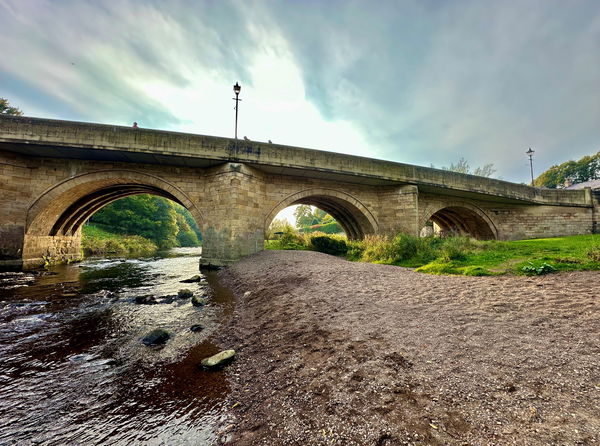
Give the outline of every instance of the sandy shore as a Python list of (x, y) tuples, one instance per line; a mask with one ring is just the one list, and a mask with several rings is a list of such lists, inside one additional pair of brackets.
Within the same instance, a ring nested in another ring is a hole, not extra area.
[(316, 252), (266, 251), (250, 257), (220, 272), (223, 282), (233, 289), (238, 299), (235, 315), (219, 341), (224, 348), (236, 348), (239, 357), (227, 370), (232, 387), (229, 405), (231, 413), (228, 425), (229, 443), (237, 446), (258, 445), (600, 445), (600, 272), (557, 274), (533, 278), (509, 276), (478, 278), (423, 275), (398, 267), (348, 262)]

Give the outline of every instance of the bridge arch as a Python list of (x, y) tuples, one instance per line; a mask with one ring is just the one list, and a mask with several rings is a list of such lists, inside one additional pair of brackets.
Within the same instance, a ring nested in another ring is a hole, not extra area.
[(203, 222), (202, 216), (198, 208), (184, 192), (171, 183), (154, 175), (144, 173), (133, 170), (119, 169), (102, 170), (81, 174), (67, 179), (47, 189), (29, 205), (25, 233), (30, 236), (72, 236), (77, 234), (81, 226), (98, 210), (114, 201), (127, 196), (145, 193), (161, 196), (174, 201), (188, 209), (199, 225)]
[(492, 219), (482, 210), (476, 206), (466, 202), (454, 201), (435, 207), (430, 208), (426, 211), (421, 223), (420, 227), (424, 227), (429, 220), (435, 223), (443, 232), (450, 233), (457, 233), (471, 236), (475, 238), (484, 240), (497, 239), (498, 235), (498, 231)]
[(378, 225), (376, 220), (366, 206), (353, 196), (347, 193), (332, 189), (322, 188), (312, 188), (300, 191), (287, 197), (276, 205), (269, 213), (265, 219), (265, 232), (278, 213), (284, 209), (292, 205), (303, 204), (315, 206), (330, 214), (340, 225), (344, 230), (349, 239), (362, 239), (365, 235), (378, 232)]

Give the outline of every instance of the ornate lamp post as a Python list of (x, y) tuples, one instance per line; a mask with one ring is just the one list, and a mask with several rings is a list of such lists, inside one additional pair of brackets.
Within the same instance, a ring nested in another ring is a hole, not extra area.
[(231, 98), (236, 101), (235, 112), (235, 138), (237, 142), (237, 133), (238, 113), (238, 105), (239, 101), (241, 101), (239, 98), (239, 94), (241, 90), (241, 86), (236, 82), (237, 83), (233, 86), (233, 90), (236, 96), (235, 98)]
[(532, 161), (532, 157), (535, 152), (530, 148), (529, 148), (527, 152), (525, 152), (529, 157), (530, 164), (531, 178), (531, 186), (534, 186), (533, 166)]

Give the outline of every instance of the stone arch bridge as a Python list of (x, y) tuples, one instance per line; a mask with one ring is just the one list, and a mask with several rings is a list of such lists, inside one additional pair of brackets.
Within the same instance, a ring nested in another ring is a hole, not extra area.
[(470, 234), (479, 238), (504, 240), (592, 233), (598, 225), (599, 199), (589, 190), (545, 190), (517, 184), (417, 166), (260, 142), (124, 127), (22, 117), (0, 116), (0, 265), (21, 265), (26, 268), (39, 265), (48, 257), (67, 260), (80, 257), (81, 227), (93, 213), (112, 201), (132, 194), (149, 193), (169, 198), (186, 207), (196, 219), (204, 238), (202, 265), (221, 266), (263, 249), (265, 230), (279, 211), (290, 205), (302, 203), (314, 205), (336, 217), (350, 238), (361, 238), (368, 234), (386, 234), (400, 231), (417, 235), (427, 221), (434, 221), (440, 228)]

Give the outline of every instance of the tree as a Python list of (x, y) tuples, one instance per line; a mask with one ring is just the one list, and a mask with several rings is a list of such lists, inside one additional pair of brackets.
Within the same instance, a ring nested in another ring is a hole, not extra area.
[[(480, 167), (475, 168), (472, 172), (468, 162), (467, 162), (462, 156), (456, 164), (452, 163), (449, 167), (441, 167), (442, 170), (445, 170), (459, 173), (468, 174), (484, 177), (490, 177), (497, 171), (494, 167), (493, 162)], [(431, 168), (436, 168), (432, 163)]]
[(317, 231), (329, 233), (340, 233), (344, 231), (332, 216), (326, 212), (318, 208), (307, 205), (299, 205), (294, 213), (296, 220), (296, 226), (303, 229), (306, 232), (313, 232)]
[(308, 205), (299, 205), (294, 212), (294, 216), (296, 220), (296, 227), (300, 228), (312, 225), (314, 220), (314, 216), (313, 214), (312, 207)]
[(15, 107), (10, 106), (8, 100), (4, 98), (0, 98), (0, 114), (19, 116), (23, 116), (23, 112), (19, 109)]
[(556, 188), (563, 188), (567, 182), (571, 182), (575, 184), (592, 180), (600, 179), (600, 151), (594, 155), (583, 156), (579, 161), (570, 160), (558, 165), (554, 165), (540, 175), (534, 180), (534, 184), (539, 187)]

